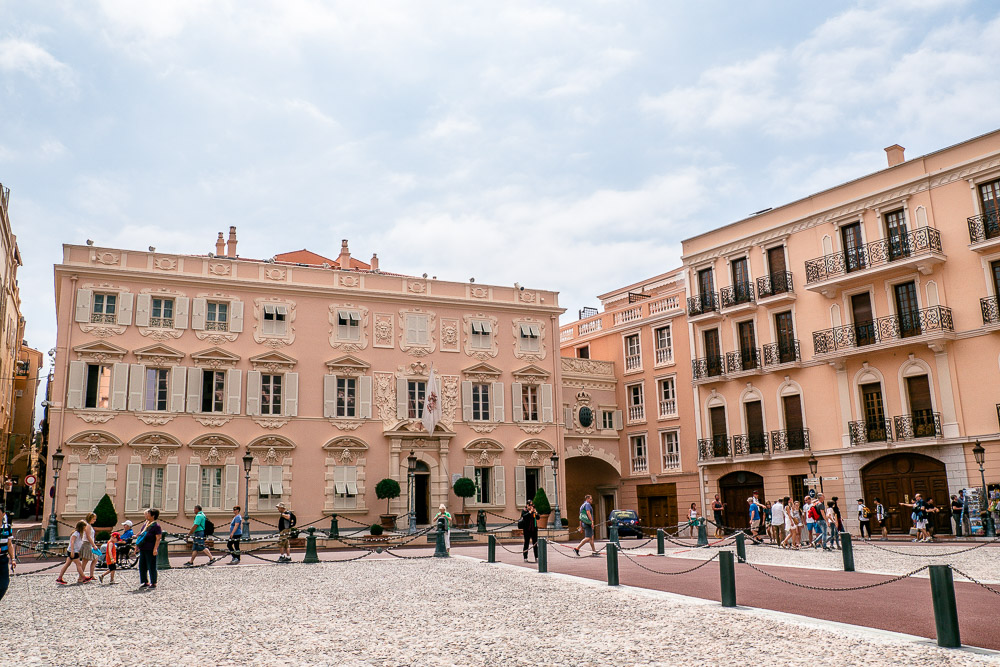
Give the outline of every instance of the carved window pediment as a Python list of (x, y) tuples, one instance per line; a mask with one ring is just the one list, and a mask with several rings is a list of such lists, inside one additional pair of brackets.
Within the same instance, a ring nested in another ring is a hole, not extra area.
[(160, 432), (148, 432), (134, 438), (129, 443), (129, 447), (144, 447), (157, 446), (161, 448), (179, 448), (183, 444), (172, 435)]
[(461, 371), (463, 376), (470, 380), (477, 380), (483, 382), (496, 381), (503, 372), (487, 363), (480, 363), (472, 366)]
[(203, 351), (191, 354), (191, 357), (196, 366), (203, 368), (218, 368), (235, 367), (242, 357), (217, 347), (214, 347)]
[(138, 349), (133, 352), (137, 359), (142, 363), (160, 366), (166, 366), (179, 365), (185, 355), (181, 352), (163, 344), (158, 343)]
[(346, 355), (333, 360), (327, 361), (325, 365), (331, 374), (347, 376), (357, 376), (365, 374), (371, 368), (370, 364), (356, 357), (350, 355)]
[(251, 450), (267, 450), (271, 449), (280, 450), (291, 450), (295, 449), (295, 444), (290, 440), (282, 436), (270, 435), (258, 437), (246, 447)]
[(503, 445), (497, 441), (485, 438), (481, 438), (472, 441), (463, 447), (463, 451), (474, 453), (484, 452), (489, 452), (493, 454), (500, 454), (504, 449)]
[(80, 360), (99, 362), (114, 361), (121, 362), (128, 351), (126, 349), (102, 340), (99, 340), (74, 347), (73, 350), (77, 355)]
[(123, 445), (122, 441), (112, 434), (102, 431), (85, 431), (72, 436), (66, 440), (66, 445), (71, 446), (85, 446), (89, 447), (90, 445), (111, 446), (117, 447)]
[(554, 452), (554, 448), (547, 442), (537, 439), (528, 439), (518, 445), (513, 449), (519, 457), (524, 459), (527, 465), (536, 466), (542, 466), (551, 465), (551, 457)]
[(275, 351), (271, 351), (250, 357), (249, 360), (253, 366), (254, 370), (275, 372), (281, 370), (287, 371), (292, 369), (297, 364), (297, 360), (285, 354)]
[(212, 433), (199, 436), (187, 446), (193, 449), (209, 449), (213, 448), (222, 449), (235, 449), (240, 446), (234, 439), (228, 436), (216, 433)]
[(533, 364), (511, 372), (513, 377), (520, 382), (528, 384), (537, 384), (549, 378), (550, 374), (547, 370)]
[(331, 453), (332, 457), (338, 462), (338, 465), (349, 465), (355, 462), (359, 458), (363, 456), (368, 449), (368, 445), (360, 440), (348, 436), (335, 438), (322, 447), (323, 449)]

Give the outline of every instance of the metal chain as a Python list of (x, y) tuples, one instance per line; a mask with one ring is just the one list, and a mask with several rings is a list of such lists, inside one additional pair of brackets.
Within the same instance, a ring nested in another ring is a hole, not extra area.
[(628, 550), (635, 550), (643, 547), (651, 542), (656, 538), (649, 538), (644, 542), (640, 544), (634, 546), (628, 547), (622, 547), (619, 542), (617, 545), (619, 550), (625, 551)]
[(899, 555), (915, 557), (922, 557), (931, 558), (957, 555), (969, 552), (994, 543), (1000, 542), (1000, 537), (986, 542), (984, 542), (962, 550), (947, 552), (936, 554), (920, 554), (908, 553), (904, 551), (898, 551), (869, 542), (862, 542), (861, 545), (871, 546), (876, 549)]
[(844, 588), (813, 586), (789, 581), (776, 576), (761, 569), (746, 560), (744, 564), (756, 571), (779, 582), (806, 589), (811, 590), (831, 592), (844, 592), (864, 590), (870, 589), (894, 583), (913, 576), (922, 571), (927, 570), (930, 566), (926, 565), (905, 574), (897, 576), (888, 580), (871, 584)]
[(689, 573), (699, 569), (707, 565), (718, 558), (721, 552), (717, 552), (710, 558), (698, 565), (687, 570), (676, 572), (663, 572), (645, 566), (640, 563), (634, 558), (625, 553), (621, 553), (623, 557), (637, 566), (642, 569), (660, 575), (680, 575)]
[[(587, 558), (592, 557), (601, 553), (605, 550), (606, 545), (602, 545), (602, 547), (587, 556), (583, 556), (576, 553), (572, 555), (556, 550), (556, 553), (558, 553), (569, 558)], [(550, 544), (564, 549), (576, 551), (575, 547), (571, 547), (554, 542)]]
[(969, 575), (958, 569), (953, 566), (949, 566), (951, 570), (973, 583), (978, 585), (987, 590), (999, 596), (1000, 596), (1000, 591), (984, 583), (977, 580)]

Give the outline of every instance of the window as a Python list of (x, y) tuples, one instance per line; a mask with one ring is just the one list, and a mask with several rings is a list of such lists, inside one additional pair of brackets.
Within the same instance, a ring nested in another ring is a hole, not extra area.
[(526, 384), (522, 386), (522, 399), (523, 421), (539, 421), (539, 412), (538, 389), (537, 385), (530, 385)]
[(664, 471), (671, 470), (678, 470), (681, 468), (679, 444), (679, 433), (676, 431), (665, 431), (660, 433), (663, 468)]
[(536, 467), (525, 468), (525, 498), (532, 501), (538, 489), (541, 488), (543, 477), (543, 469)]
[(286, 306), (277, 304), (265, 304), (263, 307), (263, 316), (261, 332), (264, 335), (274, 335), (283, 336), (286, 332), (286, 324), (287, 310)]
[(410, 313), (405, 315), (405, 340), (407, 345), (413, 345), (424, 346), (429, 345), (429, 320), (428, 315)]
[(355, 378), (337, 378), (336, 417), (356, 417), (357, 381)]
[(349, 341), (360, 341), (360, 314), (358, 311), (344, 310), (337, 310), (337, 336), (338, 340)]
[(174, 299), (154, 298), (151, 301), (150, 327), (157, 328), (173, 328), (174, 324), (173, 313)]
[(805, 482), (807, 475), (802, 474), (798, 475), (793, 475), (789, 476), (789, 487), (791, 491), (791, 500), (800, 500), (804, 499), (807, 492)]
[(476, 501), (477, 504), (488, 504), (492, 501), (491, 467), (475, 467)]
[(355, 509), (357, 506), (358, 489), (357, 484), (357, 466), (335, 466), (334, 471), (334, 509)]
[(261, 374), (261, 415), (282, 415), (282, 375), (278, 374)]
[(522, 323), (519, 327), (519, 344), (521, 352), (540, 352), (540, 325), (533, 323)]
[(141, 472), (140, 497), (140, 508), (163, 508), (164, 467), (160, 466), (143, 466)]
[(629, 422), (638, 422), (644, 420), (644, 404), (643, 385), (639, 383), (627, 387), (628, 403), (628, 416)]
[(656, 363), (659, 364), (671, 363), (673, 361), (672, 346), (672, 334), (670, 325), (656, 329), (654, 332), (655, 346)]
[(97, 504), (106, 492), (107, 466), (102, 464), (80, 464), (78, 470), (77, 495), (77, 504), (76, 508), (78, 512), (90, 512), (94, 510)]
[(915, 284), (912, 280), (902, 284), (894, 285), (894, 292), (900, 337), (907, 337), (920, 335), (921, 331), (919, 309)]
[(229, 313), (229, 304), (222, 302), (213, 302), (209, 301), (206, 306), (206, 319), (205, 330), (228, 331)]
[(737, 323), (737, 330), (739, 343), (740, 357), (740, 370), (751, 370), (759, 366), (758, 354), (756, 346), (755, 329), (753, 320), (750, 320)]
[(659, 403), (659, 414), (661, 417), (670, 416), (676, 416), (677, 412), (675, 382), (675, 378), (671, 377), (660, 380)]
[(145, 380), (145, 402), (143, 408), (147, 411), (166, 411), (168, 403), (168, 369), (147, 368)]
[(258, 501), (258, 510), (273, 510), (280, 500), (283, 493), (283, 467), (279, 465), (260, 465), (258, 471), (258, 488), (259, 492)]
[(589, 346), (584, 346), (577, 348), (576, 353), (577, 351), (576, 357), (582, 359), (590, 359), (590, 353)]
[(630, 436), (629, 440), (630, 444), (631, 464), (631, 469), (633, 474), (648, 472), (647, 448), (646, 437), (644, 433)]
[(487, 383), (473, 383), (472, 388), (472, 419), (476, 421), (490, 421), (490, 385)]
[(902, 209), (885, 214), (884, 218), (886, 227), (888, 246), (888, 254), (890, 261), (902, 257), (910, 256), (910, 247), (904, 212)]
[(985, 239), (991, 239), (1000, 236), (1000, 179), (979, 185), (979, 187)]
[(614, 420), (614, 412), (610, 410), (603, 410), (601, 414), (602, 414), (602, 430), (610, 430), (615, 429)]
[(111, 365), (89, 364), (87, 368), (87, 373), (84, 408), (106, 409), (110, 408), (112, 369)]
[(207, 510), (216, 509), (222, 509), (222, 491), (223, 467), (201, 467), (200, 472), (201, 476), (200, 485), (200, 503), (203, 508)]
[(93, 296), (93, 307), (91, 317), (91, 322), (96, 323), (116, 323), (117, 294), (95, 293)]
[(486, 350), (491, 349), (492, 345), (492, 327), (491, 322), (487, 321), (473, 320), (470, 325), (471, 327), (471, 337), (470, 344), (473, 349)]
[(225, 409), (225, 400), (226, 396), (225, 379), (226, 375), (225, 371), (214, 371), (204, 370), (202, 376), (202, 404), (201, 411), (207, 413), (222, 413)]
[(408, 419), (422, 418), (424, 402), (426, 395), (426, 381), (407, 381), (408, 401)]
[(627, 335), (624, 340), (625, 344), (625, 371), (641, 370), (641, 354), (639, 334)]

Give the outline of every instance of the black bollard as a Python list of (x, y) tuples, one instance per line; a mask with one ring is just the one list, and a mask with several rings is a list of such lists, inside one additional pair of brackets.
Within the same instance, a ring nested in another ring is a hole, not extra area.
[(961, 646), (959, 627), (952, 572), (949, 565), (929, 565), (929, 571), (938, 645), (947, 648), (957, 648)]
[(449, 558), (445, 543), (445, 528), (446, 520), (444, 517), (440, 517), (437, 522), (436, 548), (435, 548), (434, 557), (438, 557)]
[(608, 540), (613, 543), (620, 544), (619, 540), (618, 529), (617, 521), (612, 521), (608, 529)]
[(315, 528), (310, 526), (307, 530), (306, 546), (306, 550), (303, 563), (319, 563), (316, 545)]
[(329, 533), (329, 537), (332, 539), (339, 538), (339, 528), (337, 516), (336, 514), (331, 514), (331, 523)]
[(736, 533), (735, 539), (737, 556), (740, 563), (746, 563), (746, 534), (741, 531)]
[(698, 531), (697, 546), (708, 546), (707, 532), (705, 523), (704, 518), (698, 522)]
[(840, 533), (844, 571), (847, 572), (854, 572), (855, 570), (852, 540), (851, 534), (845, 531)]
[(161, 539), (157, 553), (156, 566), (157, 570), (164, 570), (171, 569), (168, 552), (168, 547), (166, 539), (161, 538)]
[(539, 573), (547, 573), (547, 553), (548, 539), (543, 537), (538, 540), (538, 550), (537, 565)]
[(610, 542), (606, 545), (607, 557), (608, 586), (619, 586), (618, 554), (618, 547), (614, 542)]
[(664, 532), (662, 528), (657, 528), (657, 555), (665, 555)]
[(488, 537), (488, 563), (496, 563), (496, 539), (495, 535), (491, 534)]
[(731, 551), (720, 551), (719, 556), (720, 568), (721, 602), (723, 607), (736, 607), (736, 592), (735, 579), (734, 556)]
[(487, 532), (486, 527), (486, 514), (485, 510), (479, 510), (477, 516), (477, 532), (481, 534)]

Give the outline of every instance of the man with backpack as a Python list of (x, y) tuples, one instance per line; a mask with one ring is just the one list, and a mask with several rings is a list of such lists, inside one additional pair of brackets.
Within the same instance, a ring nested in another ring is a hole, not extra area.
[(290, 511), (283, 502), (279, 502), (276, 507), (279, 511), (278, 529), (279, 531), (279, 555), (278, 562), (283, 563), (291, 562), (290, 540), (291, 530), (295, 527), (297, 520), (293, 512)]
[(198, 553), (204, 553), (209, 559), (210, 564), (213, 556), (205, 544), (205, 536), (214, 533), (214, 525), (207, 518), (199, 504), (194, 507), (196, 514), (192, 527), (189, 532), (192, 537), (192, 552), (190, 560), (184, 564), (187, 567), (193, 567)]

